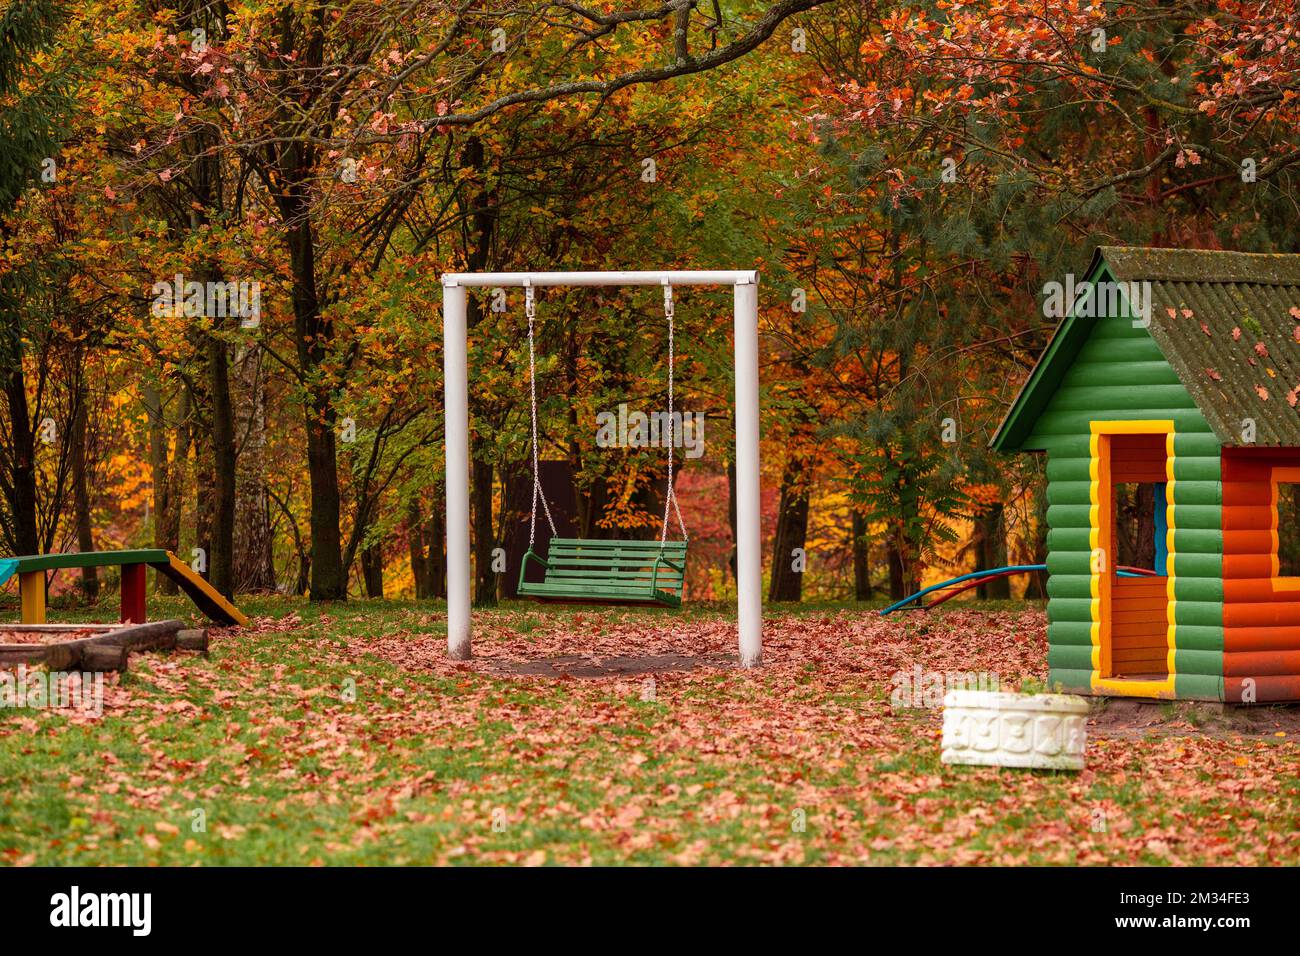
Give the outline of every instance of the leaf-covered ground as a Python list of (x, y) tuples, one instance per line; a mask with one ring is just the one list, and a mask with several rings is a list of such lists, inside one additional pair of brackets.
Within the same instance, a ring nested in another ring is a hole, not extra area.
[(211, 657), (135, 655), (128, 676), (108, 680), (102, 717), (0, 708), (0, 862), (21, 864), (834, 863), (1295, 863), (1300, 860), (1300, 765), (1293, 709), (1257, 709), (1246, 718), (1163, 704), (1137, 722), (1110, 708), (1092, 722), (1087, 770), (1079, 774), (948, 767), (939, 762), (940, 711), (892, 707), (891, 680), (896, 671), (995, 671), (1006, 689), (1045, 678), (1044, 620), (1040, 611), (957, 611), (882, 620), (870, 610), (831, 609), (768, 614), (764, 667), (752, 673), (733, 667), (734, 626), (723, 609), (676, 614), (515, 607), (476, 614), (476, 660), (458, 665), (443, 658), (445, 618), (439, 609), (395, 602), (357, 602), (321, 610), (296, 601), (251, 602), (255, 628), (215, 632)]

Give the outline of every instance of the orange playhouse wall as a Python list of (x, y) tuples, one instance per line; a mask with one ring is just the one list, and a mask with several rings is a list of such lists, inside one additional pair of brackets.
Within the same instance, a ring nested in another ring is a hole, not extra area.
[(1222, 495), (1224, 619), (1224, 695), (1227, 702), (1242, 702), (1247, 678), (1255, 680), (1255, 701), (1300, 700), (1300, 578), (1276, 577), (1276, 513), (1273, 495), (1273, 480), (1300, 481), (1300, 449), (1225, 449), (1222, 458)]

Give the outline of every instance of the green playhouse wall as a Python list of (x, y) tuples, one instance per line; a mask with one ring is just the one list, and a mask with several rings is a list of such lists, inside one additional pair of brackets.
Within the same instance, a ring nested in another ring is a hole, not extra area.
[(1223, 699), (1223, 613), (1220, 444), (1146, 328), (1134, 327), (1131, 317), (1099, 318), (1035, 426), (1025, 447), (1046, 449), (1048, 460), (1048, 626), (1050, 682), (1068, 691), (1090, 693), (1091, 653), (1089, 511), (1090, 420), (1166, 419), (1174, 421), (1175, 535), (1171, 571), (1175, 576), (1176, 622), (1175, 693), (1180, 699)]

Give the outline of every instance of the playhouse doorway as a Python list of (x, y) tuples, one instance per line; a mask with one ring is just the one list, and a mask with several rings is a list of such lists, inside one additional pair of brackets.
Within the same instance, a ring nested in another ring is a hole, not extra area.
[(1108, 436), (1109, 478), (1101, 517), (1104, 538), (1103, 553), (1111, 559), (1105, 562), (1102, 608), (1102, 675), (1114, 680), (1159, 681), (1168, 680), (1168, 593), (1167, 510), (1168, 498), (1166, 434), (1153, 434), (1117, 434)]

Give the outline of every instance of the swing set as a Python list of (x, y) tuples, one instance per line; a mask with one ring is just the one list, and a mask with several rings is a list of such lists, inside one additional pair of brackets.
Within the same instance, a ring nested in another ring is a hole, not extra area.
[[(535, 313), (534, 286), (525, 284), (525, 309), (528, 328), (531, 446), (533, 480), (528, 549), (521, 562), (517, 594), (540, 602), (657, 605), (680, 608), (688, 538), (676, 499), (673, 472), (674, 459), (673, 426), (675, 364), (674, 333), (674, 305), (671, 285), (665, 278), (663, 285), (668, 344), (667, 483), (660, 542), (559, 538), (540, 483), (535, 360)], [(540, 557), (535, 550), (537, 510), (539, 500), (551, 532), (547, 558)], [(683, 540), (670, 542), (667, 538), (670, 508), (676, 516)], [(545, 573), (542, 583), (525, 580), (530, 561), (542, 567)]]
[[(518, 595), (542, 602), (680, 607), (688, 542), (674, 487), (674, 440), (673, 429), (675, 370), (673, 286), (732, 285), (734, 300), (738, 636), (741, 666), (751, 667), (760, 663), (762, 622), (761, 589), (757, 300), (758, 273), (752, 271), (671, 271), (663, 272), (480, 273), (444, 274), (443, 289), (448, 617), (448, 657), (461, 660), (471, 657), (471, 639), (468, 409), (467, 288), (524, 288), (529, 354), (530, 433), (533, 480), (528, 549), (520, 565)], [(659, 541), (624, 541), (560, 538), (540, 484), (535, 361), (536, 287), (651, 286), (662, 286), (668, 341), (668, 472), (664, 514)], [(536, 537), (537, 509), (539, 501), (551, 533), (546, 556), (538, 555)], [(668, 540), (670, 512), (676, 516), (682, 539)], [(543, 581), (525, 580), (530, 564), (542, 567)]]

